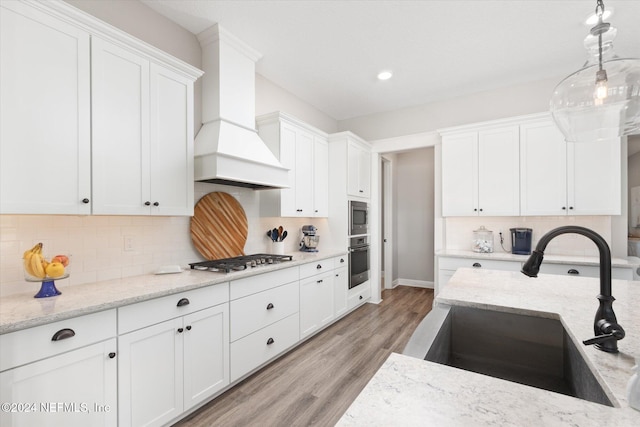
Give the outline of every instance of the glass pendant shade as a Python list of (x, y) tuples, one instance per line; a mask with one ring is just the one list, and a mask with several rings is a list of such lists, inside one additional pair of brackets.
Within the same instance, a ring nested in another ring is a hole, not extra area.
[(619, 58), (613, 53), (612, 42), (616, 34), (615, 28), (611, 27), (600, 36), (588, 35), (584, 43), (589, 53), (589, 58), (584, 67), (567, 77), (556, 86), (550, 104), (550, 109), (554, 120), (568, 142), (584, 142), (605, 140), (633, 134), (640, 134), (640, 59), (626, 58)]

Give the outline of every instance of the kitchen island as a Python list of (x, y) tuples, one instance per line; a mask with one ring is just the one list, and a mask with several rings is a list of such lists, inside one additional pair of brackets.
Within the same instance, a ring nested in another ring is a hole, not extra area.
[(635, 358), (640, 358), (640, 313), (636, 308), (640, 298), (640, 282), (613, 280), (614, 309), (619, 322), (626, 330), (627, 336), (618, 343), (620, 353), (610, 354), (582, 344), (582, 340), (593, 336), (593, 320), (598, 305), (599, 279), (543, 275), (533, 279), (516, 272), (468, 269), (459, 269), (436, 298), (434, 306), (463, 306), (560, 320), (563, 326), (614, 405), (610, 407), (576, 398), (398, 354), (391, 355), (343, 416), (338, 425), (343, 426), (368, 425), (436, 425), (440, 426), (483, 425), (597, 426), (612, 425), (622, 427), (640, 425), (640, 412), (629, 407), (625, 396), (626, 384), (632, 373)]

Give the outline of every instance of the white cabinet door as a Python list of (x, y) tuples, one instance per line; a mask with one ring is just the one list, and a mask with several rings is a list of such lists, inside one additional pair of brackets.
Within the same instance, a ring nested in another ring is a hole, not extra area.
[(478, 132), (478, 213), (482, 216), (518, 216), (520, 202), (519, 197), (520, 193), (519, 180), (519, 126), (509, 126)]
[[(280, 154), (279, 159), (283, 167), (288, 168), (288, 182), (292, 187), (274, 191), (280, 191), (280, 199), (275, 198), (274, 204), (280, 202), (280, 212), (282, 216), (296, 216), (296, 152), (297, 130), (294, 126), (283, 123), (280, 126), (280, 133), (279, 150)], [(276, 141), (274, 144), (278, 145)]]
[(314, 176), (313, 187), (313, 217), (328, 217), (328, 207), (329, 169), (328, 146), (327, 140), (316, 136), (314, 139), (314, 146), (313, 159), (314, 163), (313, 172)]
[(521, 215), (529, 216), (550, 215), (564, 215), (568, 212), (567, 197), (567, 162), (566, 143), (563, 136), (554, 123), (549, 120), (539, 122), (520, 125), (520, 179)]
[(568, 174), (569, 214), (578, 215), (621, 215), (621, 143), (619, 139), (609, 141), (582, 143), (567, 143), (568, 155)]
[(119, 426), (161, 426), (183, 413), (183, 340), (184, 332), (178, 332), (182, 327), (182, 318), (177, 318), (123, 335), (118, 337), (119, 356), (118, 381)]
[(151, 64), (150, 71), (150, 193), (151, 213), (161, 215), (192, 215), (194, 204), (194, 186), (193, 127), (189, 122), (193, 116), (193, 82), (189, 79), (156, 64)]
[(477, 216), (478, 202), (478, 185), (477, 181), (478, 171), (477, 155), (478, 145), (478, 132), (470, 132), (461, 134), (443, 136), (442, 141), (442, 216)]
[(334, 316), (334, 272), (321, 274), (300, 282), (300, 337), (303, 338), (311, 334), (330, 322)]
[(95, 37), (92, 40), (92, 137), (93, 213), (100, 214), (124, 214), (133, 215), (148, 214), (150, 210), (146, 203), (152, 203), (150, 191), (149, 136), (149, 61), (129, 51)]
[(333, 282), (334, 286), (334, 317), (336, 318), (343, 315), (347, 310), (348, 286), (348, 268), (346, 267), (335, 269)]
[(296, 134), (295, 153), (295, 216), (309, 217), (313, 216), (313, 169), (314, 163), (313, 158), (314, 148), (313, 135), (302, 130), (298, 130)]
[(229, 304), (222, 304), (184, 317), (184, 411), (211, 396), (229, 384)]
[(6, 371), (0, 373), (0, 401), (22, 405), (29, 404), (21, 410), (0, 412), (0, 425), (18, 427), (45, 426), (113, 426), (117, 424), (117, 366), (116, 339), (108, 340)]
[(347, 177), (347, 191), (349, 195), (360, 197), (370, 197), (371, 181), (371, 155), (369, 151), (365, 149), (355, 142), (349, 141), (347, 147), (348, 166)]
[(90, 57), (89, 34), (77, 28), (19, 2), (3, 2), (0, 6), (0, 132), (0, 213), (49, 214), (89, 214), (91, 205), (90, 154)]

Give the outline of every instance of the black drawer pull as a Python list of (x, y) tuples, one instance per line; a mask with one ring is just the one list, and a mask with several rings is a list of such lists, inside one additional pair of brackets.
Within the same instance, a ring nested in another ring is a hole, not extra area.
[(190, 302), (188, 298), (183, 298), (179, 300), (177, 304), (177, 307), (180, 307), (185, 306), (190, 304)]
[(473, 263), (472, 267), (477, 268), (481, 268), (482, 266), (481, 264), (476, 262), (477, 263)]
[(320, 265), (319, 263), (316, 268), (319, 269), (323, 268), (322, 267), (321, 263)]
[(187, 331), (189, 331), (193, 328), (191, 327), (193, 326), (189, 325), (187, 326), (186, 327)]
[(87, 204), (91, 201), (87, 198), (83, 198), (85, 199), (82, 199), (82, 203)]
[(567, 272), (567, 274), (574, 275), (578, 275), (581, 273), (578, 270), (574, 269), (569, 269)]
[(274, 305), (272, 303), (268, 303), (267, 307), (265, 308), (268, 310), (270, 310), (274, 308)]
[(267, 345), (270, 345), (274, 343), (275, 341), (274, 342), (273, 338), (269, 338), (267, 341)]
[(177, 331), (179, 333), (183, 333), (184, 329), (182, 328), (178, 328)]
[(146, 206), (150, 206), (151, 204), (151, 202), (149, 201), (147, 201), (143, 204)]
[(53, 336), (51, 340), (54, 341), (58, 341), (70, 338), (74, 336), (75, 336), (75, 332), (71, 329), (67, 328), (65, 328), (56, 332)]
[(153, 205), (157, 207), (158, 205), (159, 207), (159, 202), (155, 201), (157, 202), (154, 202)]
[(110, 352), (108, 355), (109, 358), (111, 359), (115, 358), (116, 354), (115, 352)]
[(360, 294), (359, 299), (362, 300), (363, 298), (362, 294), (361, 296)]
[(323, 279), (319, 279), (321, 280), (317, 280), (317, 283), (322, 283), (323, 281)]
[(340, 263), (344, 263), (345, 262), (344, 258), (341, 258), (340, 261)]

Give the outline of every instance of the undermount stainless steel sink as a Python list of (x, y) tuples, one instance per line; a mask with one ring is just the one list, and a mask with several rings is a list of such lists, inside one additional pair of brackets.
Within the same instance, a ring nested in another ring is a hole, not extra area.
[(418, 327), (404, 350), (404, 354), (426, 360), (571, 396), (609, 406), (614, 406), (570, 338), (559, 320), (457, 306), (436, 306)]

